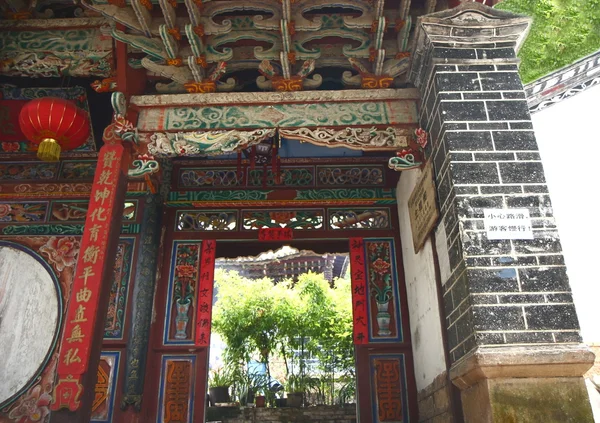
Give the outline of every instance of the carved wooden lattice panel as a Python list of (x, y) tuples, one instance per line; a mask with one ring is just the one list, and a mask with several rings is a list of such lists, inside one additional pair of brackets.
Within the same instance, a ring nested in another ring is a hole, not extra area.
[[(371, 238), (351, 238), (351, 265), (354, 295), (354, 331), (363, 333), (362, 338), (366, 334), (360, 329), (364, 324), (362, 320), (366, 317), (369, 343), (382, 342), (403, 342), (398, 281), (395, 256), (394, 240), (390, 238), (375, 239)], [(365, 343), (364, 339), (360, 341), (355, 336), (355, 343), (360, 344)], [(362, 301), (366, 302), (366, 314), (363, 306)]]
[(98, 370), (98, 380), (95, 386), (94, 393), (94, 399), (92, 405), (92, 414), (91, 421), (100, 422), (112, 422), (112, 417), (113, 413), (118, 371), (121, 352), (117, 351), (103, 351), (101, 355)]
[(171, 356), (163, 355), (162, 360), (158, 415), (159, 423), (187, 423), (193, 421), (194, 387), (195, 367), (196, 355), (183, 355)]
[(377, 423), (381, 422), (394, 423), (404, 423), (408, 422), (408, 404), (406, 384), (406, 375), (404, 359), (404, 354), (382, 354), (382, 355), (370, 355), (371, 378), (373, 386), (372, 393), (374, 407), (373, 408), (373, 421)]
[(169, 284), (165, 318), (164, 336), (163, 340), (164, 344), (194, 344), (193, 331), (195, 320), (198, 283), (200, 275), (201, 241), (174, 241), (171, 260)]

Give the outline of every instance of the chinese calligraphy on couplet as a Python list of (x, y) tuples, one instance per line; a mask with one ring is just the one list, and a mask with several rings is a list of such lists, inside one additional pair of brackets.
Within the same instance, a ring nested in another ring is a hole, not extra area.
[(211, 322), (213, 291), (214, 274), (216, 243), (214, 240), (206, 240), (202, 242), (202, 248), (200, 270), (200, 277), (198, 295), (197, 301), (198, 301), (195, 337), (195, 346), (207, 347), (210, 346)]
[(76, 270), (73, 280), (71, 295), (66, 315), (57, 370), (58, 380), (54, 395), (55, 401), (52, 405), (52, 409), (68, 408), (74, 412), (79, 406), (79, 396), (82, 390), (80, 376), (88, 371), (94, 328), (99, 323), (96, 318), (102, 281), (109, 241), (110, 227), (114, 219), (121, 219), (114, 212), (118, 188), (122, 178), (121, 167), (124, 150), (123, 146), (114, 144), (102, 147), (99, 154), (96, 174), (91, 194), (87, 218), (79, 252)]
[(367, 280), (365, 272), (365, 261), (364, 242), (363, 238), (350, 238), (351, 285), (352, 293), (353, 323), (353, 336), (354, 344), (360, 345), (368, 343), (368, 312), (367, 303), (368, 299), (367, 284)]

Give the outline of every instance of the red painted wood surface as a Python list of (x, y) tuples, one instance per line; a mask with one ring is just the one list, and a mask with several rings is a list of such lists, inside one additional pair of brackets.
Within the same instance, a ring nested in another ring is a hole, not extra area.
[(195, 345), (198, 347), (207, 347), (210, 345), (211, 333), (211, 322), (213, 297), (214, 277), (216, 246), (215, 240), (207, 240), (202, 242), (202, 251), (200, 267), (200, 277), (197, 301), (197, 312), (195, 338)]
[(11, 147), (10, 143), (25, 141), (26, 139), (19, 126), (19, 115), (21, 110), (28, 100), (0, 100), (0, 142), (9, 144), (1, 145), (0, 152), (11, 152)]
[(276, 241), (293, 240), (293, 230), (290, 228), (260, 228), (258, 231), (258, 241)]
[[(66, 407), (71, 411), (79, 410), (79, 418), (89, 417), (100, 355), (100, 351), (104, 330), (104, 325), (113, 263), (120, 231), (126, 187), (126, 173), (129, 160), (129, 152), (120, 144), (104, 145), (100, 151), (83, 235), (63, 330), (57, 372), (57, 382), (53, 395), (54, 401), (51, 407), (55, 411)], [(59, 421), (68, 421), (68, 417), (64, 416)]]
[(367, 303), (368, 299), (367, 286), (367, 280), (365, 272), (365, 263), (364, 242), (363, 238), (350, 238), (349, 242), (350, 246), (351, 280), (353, 320), (353, 339), (355, 345), (368, 344), (368, 318)]

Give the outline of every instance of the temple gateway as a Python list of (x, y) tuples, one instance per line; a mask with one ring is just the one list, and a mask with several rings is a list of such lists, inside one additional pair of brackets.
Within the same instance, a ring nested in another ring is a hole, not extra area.
[[(517, 53), (530, 28), (532, 19), (474, 2), (449, 0), (84, 0), (6, 0), (0, 7), (0, 359), (0, 423), (137, 422), (141, 423), (248, 422), (594, 422), (584, 375), (594, 364), (594, 354), (583, 341), (532, 123), (527, 94), (519, 77)], [(354, 390), (349, 404), (321, 406), (306, 400), (303, 407), (245, 406), (234, 401), (214, 405), (208, 392), (215, 267), (221, 265), (246, 277), (296, 278), (308, 270), (323, 273), (328, 283), (347, 276), (351, 299)], [(212, 417), (227, 408), (234, 417)]]

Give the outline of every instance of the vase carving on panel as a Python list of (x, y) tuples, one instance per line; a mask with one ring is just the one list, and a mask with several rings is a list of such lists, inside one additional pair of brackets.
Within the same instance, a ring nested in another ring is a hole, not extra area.
[(387, 336), (391, 334), (390, 328), (390, 319), (391, 317), (389, 311), (389, 301), (381, 302), (377, 301), (377, 313), (376, 318), (378, 325), (378, 329), (377, 334), (380, 336)]
[(176, 303), (177, 314), (175, 319), (176, 323), (176, 330), (175, 339), (185, 339), (188, 337), (187, 332), (187, 327), (189, 320), (188, 312), (191, 302), (188, 300), (182, 303), (178, 301)]
[(394, 310), (395, 306), (394, 301), (392, 266), (390, 243), (386, 241), (366, 241), (366, 248), (368, 255), (369, 284), (371, 300), (376, 306), (377, 313), (375, 317), (377, 324), (377, 328), (373, 328), (375, 332), (375, 336), (382, 337), (388, 337), (393, 335), (394, 324), (393, 320), (394, 318), (390, 312), (390, 306)]

